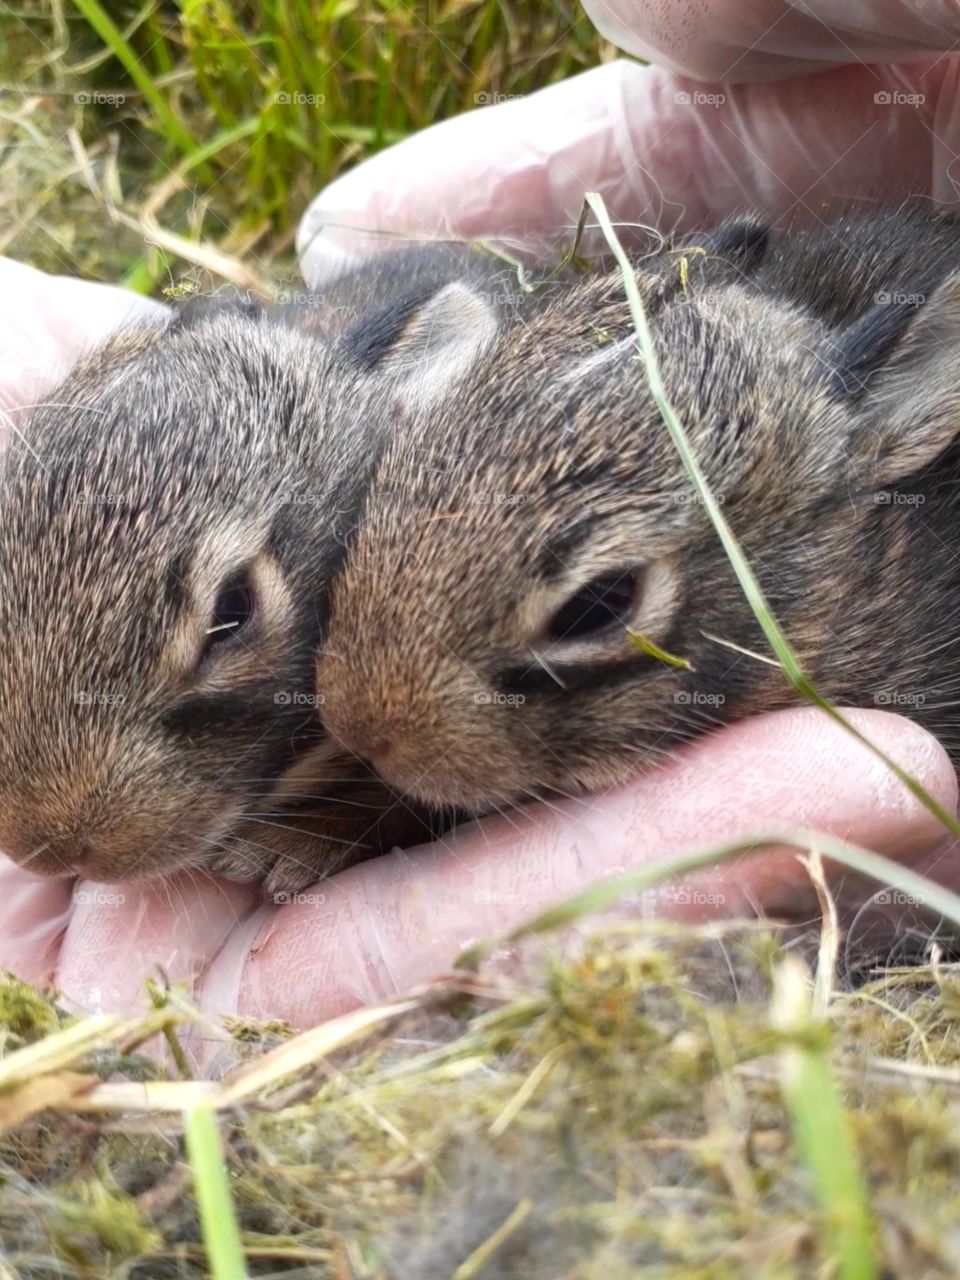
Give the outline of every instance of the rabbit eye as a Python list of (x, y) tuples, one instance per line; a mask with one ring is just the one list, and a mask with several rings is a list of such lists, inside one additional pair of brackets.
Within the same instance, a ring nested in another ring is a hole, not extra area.
[(220, 589), (210, 623), (207, 628), (205, 652), (239, 634), (251, 620), (255, 611), (255, 596), (248, 574), (245, 569), (225, 580)]
[(555, 612), (548, 625), (546, 635), (552, 641), (563, 641), (594, 637), (614, 628), (622, 628), (628, 625), (635, 610), (638, 592), (639, 576), (636, 571), (621, 570), (599, 576), (582, 587)]

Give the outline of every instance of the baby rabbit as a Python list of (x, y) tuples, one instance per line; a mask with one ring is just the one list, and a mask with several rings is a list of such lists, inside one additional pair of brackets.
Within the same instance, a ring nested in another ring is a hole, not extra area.
[[(751, 656), (769, 651), (701, 503), (697, 501), (648, 389), (619, 273), (604, 273), (561, 292), (524, 326), (502, 326), (451, 396), (424, 406), (412, 402), (376, 461), (358, 528), (321, 608), (329, 614), (317, 669), (321, 721), (334, 740), (371, 763), (389, 786), (429, 806), (456, 805), (475, 814), (537, 796), (594, 792), (622, 781), (694, 734), (796, 700), (780, 671)], [(960, 269), (960, 221), (914, 210), (785, 235), (747, 218), (636, 264), (666, 389), (711, 486), (804, 666), (824, 693), (840, 704), (878, 705), (909, 714), (935, 732), (960, 763)], [(637, 642), (638, 634), (690, 667), (664, 660)]]
[(440, 369), (448, 383), (473, 359), (518, 298), (515, 276), (496, 262), (450, 248), (389, 255), (299, 307), (189, 305), (168, 320), (122, 332), (82, 362), (19, 429), (0, 464), (0, 849), (33, 872), (114, 881), (192, 868), (264, 880), (268, 890), (298, 888), (337, 866), (389, 846), (404, 834), (429, 835), (421, 816), (327, 734), (316, 717), (312, 672), (325, 621), (323, 599), (353, 535), (369, 471), (386, 441), (383, 401), (392, 385), (428, 403)]

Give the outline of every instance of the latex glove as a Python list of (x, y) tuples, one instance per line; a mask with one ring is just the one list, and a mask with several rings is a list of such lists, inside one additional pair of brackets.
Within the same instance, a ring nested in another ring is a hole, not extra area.
[[(53, 982), (73, 1005), (84, 1010), (118, 1009), (144, 1002), (143, 981), (160, 967), (173, 981), (187, 980), (209, 1010), (286, 1018), (300, 1026), (415, 983), (447, 968), (461, 947), (476, 938), (506, 930), (542, 907), (611, 872), (789, 823), (822, 829), (902, 859), (942, 860), (943, 878), (959, 877), (937, 824), (871, 754), (815, 710), (799, 710), (745, 722), (692, 745), (668, 765), (609, 795), (464, 828), (432, 846), (383, 857), (333, 877), (289, 905), (263, 904), (254, 889), (189, 876), (140, 887), (39, 879), (0, 857), (0, 964), (34, 980)], [(10, 263), (0, 265), (0, 349), (10, 352), (0, 388), (12, 424), (45, 390), (44, 369), (54, 374), (121, 320), (153, 306), (118, 290), (51, 278)], [(647, 910), (683, 917), (808, 911), (809, 880), (791, 852), (774, 852), (688, 880), (687, 901), (652, 892), (643, 902)], [(877, 711), (855, 713), (857, 722), (952, 810), (957, 804), (956, 776), (940, 744), (908, 721)]]
[(58, 381), (85, 350), (94, 347), (114, 328), (164, 310), (162, 305), (116, 287), (45, 274), (23, 264), (0, 257), (0, 434), (0, 444), (41, 394)]
[[(960, 58), (950, 52), (960, 39), (960, 8), (950, 0), (923, 6), (879, 0), (823, 0), (798, 7), (776, 0), (672, 0), (654, 4), (588, 0), (586, 8), (602, 31), (623, 47), (672, 66), (644, 67), (623, 61), (607, 64), (526, 97), (476, 109), (419, 133), (350, 170), (320, 193), (303, 219), (298, 240), (304, 274), (315, 285), (358, 255), (393, 243), (368, 232), (526, 241), (551, 247), (572, 237), (586, 190), (601, 191), (614, 218), (668, 230), (714, 223), (733, 212), (759, 208), (766, 216), (815, 220), (833, 206), (864, 209), (918, 195), (956, 203), (960, 141)], [(346, 233), (343, 225), (366, 229), (366, 234)]]
[[(938, 825), (872, 755), (814, 709), (800, 709), (740, 724), (689, 746), (670, 764), (611, 794), (464, 828), (432, 846), (371, 861), (328, 880), (290, 905), (263, 903), (255, 889), (190, 876), (143, 886), (38, 879), (0, 856), (0, 964), (36, 981), (51, 981), (80, 1010), (117, 1009), (144, 1003), (143, 980), (161, 968), (172, 980), (188, 980), (209, 1011), (286, 1018), (301, 1026), (445, 971), (463, 944), (513, 927), (541, 908), (614, 871), (661, 861), (678, 853), (792, 824), (821, 829), (901, 859), (923, 862), (946, 882), (960, 883), (960, 870)], [(0, 400), (12, 425), (76, 356), (122, 321), (158, 308), (122, 290), (51, 277), (0, 259)], [(686, 902), (669, 891), (646, 896), (644, 910), (682, 918), (742, 914), (744, 910), (803, 915), (811, 906), (808, 878), (791, 851), (774, 851), (687, 880)], [(953, 812), (957, 797), (956, 776), (940, 744), (911, 722), (876, 710), (851, 715)]]
[[(905, 862), (917, 863), (946, 883), (960, 884), (958, 857), (937, 823), (869, 752), (817, 711), (804, 708), (743, 722), (687, 747), (673, 762), (598, 801), (571, 802), (508, 822), (498, 818), (460, 829), (434, 845), (382, 857), (332, 877), (285, 906), (260, 902), (249, 888), (188, 877), (144, 886), (39, 881), (11, 864), (0, 865), (0, 964), (36, 980), (53, 980), (73, 1005), (88, 1011), (144, 1005), (143, 981), (160, 967), (171, 980), (188, 982), (208, 1011), (285, 1019), (301, 1028), (446, 972), (464, 944), (508, 930), (548, 905), (615, 871), (649, 865), (679, 854), (797, 823), (846, 838)], [(669, 887), (643, 895), (639, 909), (662, 917), (697, 920), (762, 912), (803, 918), (816, 913), (808, 877), (792, 850), (779, 849), (744, 858), (685, 880), (681, 895)], [(886, 712), (851, 712), (851, 718), (925, 785), (951, 812), (956, 809), (957, 778), (941, 747), (919, 727)]]

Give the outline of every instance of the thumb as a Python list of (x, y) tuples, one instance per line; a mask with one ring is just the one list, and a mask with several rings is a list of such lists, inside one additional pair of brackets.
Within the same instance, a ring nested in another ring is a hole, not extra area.
[[(268, 918), (247, 954), (218, 957), (207, 976), (215, 994), (235, 990), (243, 1016), (269, 1013), (302, 1027), (424, 981), (447, 969), (460, 949), (474, 939), (499, 935), (547, 906), (609, 875), (789, 824), (818, 829), (910, 863), (943, 843), (943, 827), (864, 746), (813, 708), (800, 708), (742, 722), (693, 743), (667, 764), (606, 795), (523, 812), (462, 827), (432, 845), (363, 863), (335, 876)], [(810, 882), (792, 850), (766, 848), (747, 861), (724, 863), (701, 888), (707, 901), (720, 903), (720, 915), (752, 914), (756, 907), (777, 914), (798, 906)], [(921, 782), (952, 813), (956, 807), (957, 779), (943, 748), (916, 724), (876, 710), (847, 712), (849, 719)], [(655, 895), (653, 908), (677, 914)]]
[(396, 243), (396, 237), (492, 239), (543, 250), (571, 241), (587, 190), (600, 191), (614, 220), (672, 230), (708, 225), (747, 208), (812, 221), (832, 207), (871, 206), (918, 195), (955, 203), (955, 157), (960, 148), (960, 59), (944, 57), (896, 66), (850, 66), (778, 83), (704, 85), (658, 69), (616, 61), (523, 98), (480, 108), (432, 127), (371, 158), (327, 187), (307, 210), (297, 239), (305, 279), (315, 288), (364, 255)]
[(674, 0), (669, 6), (655, 0), (584, 0), (584, 7), (599, 32), (619, 48), (679, 73), (710, 81), (737, 81), (777, 79), (841, 65), (917, 56), (925, 52), (948, 52), (960, 39), (960, 10), (954, 0), (928, 0), (922, 7), (909, 0), (806, 0), (800, 5), (787, 0)]

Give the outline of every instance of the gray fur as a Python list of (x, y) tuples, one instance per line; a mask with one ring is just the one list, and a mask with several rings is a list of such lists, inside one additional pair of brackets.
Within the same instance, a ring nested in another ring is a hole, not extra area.
[[(185, 867), (263, 881), (268, 891), (288, 891), (405, 838), (427, 838), (432, 831), (419, 807), (394, 795), (356, 756), (338, 749), (318, 722), (312, 672), (323, 632), (327, 587), (349, 547), (369, 473), (396, 417), (388, 406), (411, 398), (405, 352), (444, 353), (450, 382), (480, 346), (472, 337), (458, 360), (456, 333), (445, 331), (439, 347), (420, 323), (435, 296), (469, 281), (465, 311), (480, 314), (483, 339), (511, 317), (521, 297), (514, 275), (497, 260), (451, 245), (387, 255), (327, 289), (269, 308), (242, 298), (193, 300), (166, 321), (124, 331), (92, 353), (36, 408), (0, 463), (0, 716), (0, 848), (33, 871), (54, 875), (74, 871), (107, 881), (148, 877)], [(255, 574), (257, 610), (250, 627), (203, 656), (219, 588), (244, 568)]]
[[(322, 720), (336, 739), (372, 761), (389, 784), (430, 805), (456, 804), (477, 813), (542, 795), (601, 791), (714, 726), (796, 701), (782, 674), (733, 649), (768, 650), (702, 506), (695, 499), (651, 396), (617, 272), (566, 289), (524, 326), (506, 326), (453, 396), (413, 412), (404, 430), (391, 436), (372, 476), (361, 525), (331, 593), (329, 629), (318, 670)], [(960, 760), (960, 558), (957, 554), (960, 403), (960, 226), (950, 218), (911, 212), (786, 236), (743, 222), (637, 264), (666, 386), (706, 475), (804, 666), (825, 694), (842, 704), (878, 705), (913, 716), (934, 731)], [(548, 644), (543, 629), (565, 598), (596, 576), (637, 568), (642, 585), (622, 624), (594, 642)], [(627, 625), (692, 664), (688, 672), (638, 651)]]
[[(317, 602), (346, 547), (367, 469), (378, 448), (370, 383), (306, 334), (263, 317), (225, 308), (123, 333), (82, 363), (36, 412), (2, 461), (0, 575), (0, 846), (30, 869), (55, 874), (81, 862), (84, 873), (106, 881), (151, 875), (186, 865), (257, 878), (279, 858), (274, 887), (297, 885), (377, 844), (377, 814), (390, 804), (382, 788), (351, 760), (330, 759), (312, 697), (312, 663), (321, 632)], [(266, 552), (286, 587), (286, 602), (269, 622), (204, 665), (199, 657), (219, 578)], [(308, 772), (295, 805), (274, 798), (282, 780), (295, 765)]]
[[(0, 847), (31, 869), (116, 880), (193, 867), (294, 889), (345, 863), (428, 833), (457, 811), (481, 812), (542, 794), (599, 791), (715, 725), (794, 700), (781, 676), (715, 640), (762, 651), (764, 642), (652, 404), (617, 273), (561, 281), (524, 297), (509, 270), (490, 259), (450, 249), (388, 256), (297, 308), (187, 308), (173, 321), (120, 334), (54, 389), (0, 463)], [(960, 757), (956, 530), (960, 234), (951, 219), (904, 215), (782, 237), (744, 221), (637, 264), (667, 384), (706, 473), (806, 668), (834, 700), (902, 709), (930, 727)], [(624, 627), (577, 645), (543, 643), (544, 624), (580, 583), (621, 568), (643, 571), (627, 624), (693, 665), (687, 673), (639, 653)], [(256, 577), (258, 608), (252, 627), (204, 657), (218, 587), (243, 567)], [(875, 305), (878, 292), (909, 300)]]

